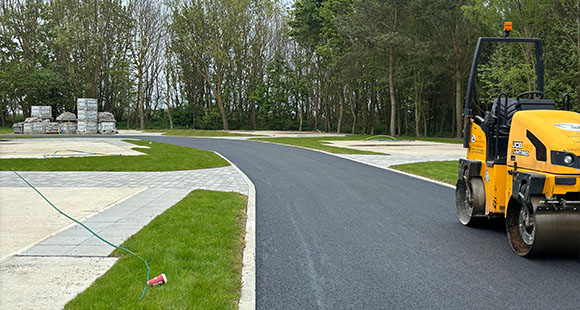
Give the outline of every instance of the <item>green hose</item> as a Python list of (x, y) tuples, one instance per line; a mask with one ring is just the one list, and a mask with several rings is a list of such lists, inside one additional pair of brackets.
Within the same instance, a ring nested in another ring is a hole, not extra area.
[(108, 241), (104, 239), (96, 233), (79, 221), (71, 217), (59, 209), (53, 204), (38, 190), (23, 177), (19, 174), (13, 169), (11, 170), (19, 177), (29, 186), (33, 189), (51, 206), (61, 214), (71, 220), (80, 225), (84, 228), (102, 241), (111, 246), (118, 249), (125, 251), (141, 260), (145, 264), (147, 271), (147, 280), (140, 297), (139, 296), (138, 300), (142, 299), (145, 294), (147, 287), (147, 281), (149, 281), (150, 269), (148, 263), (142, 258), (131, 251), (123, 247), (115, 245)]

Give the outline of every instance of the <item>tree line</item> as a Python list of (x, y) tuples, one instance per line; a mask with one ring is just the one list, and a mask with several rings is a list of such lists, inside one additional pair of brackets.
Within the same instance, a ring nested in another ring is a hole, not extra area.
[[(100, 110), (114, 112), (121, 128), (168, 127), (206, 129), (249, 129), (316, 130), (369, 134), (461, 136), (465, 88), (476, 39), (481, 36), (502, 36), (502, 21), (513, 21), (513, 37), (538, 37), (544, 41), (544, 59), (546, 71), (546, 97), (556, 99), (569, 92), (576, 110), (580, 104), (580, 0), (297, 0), (288, 6), (277, 0), (17, 0), (0, 0), (0, 125), (4, 126), (28, 116), (32, 105), (52, 105), (55, 114), (75, 110), (75, 98), (88, 97), (97, 98)], [(503, 91), (514, 94), (535, 88), (533, 45), (516, 44), (483, 50), (474, 106), (480, 111), (485, 110), (493, 98)]]

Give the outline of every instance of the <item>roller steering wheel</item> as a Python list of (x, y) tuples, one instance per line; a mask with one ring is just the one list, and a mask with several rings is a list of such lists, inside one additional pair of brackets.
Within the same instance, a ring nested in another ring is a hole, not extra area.
[(541, 99), (543, 98), (544, 94), (542, 91), (534, 90), (533, 91), (529, 91), (523, 92), (519, 94), (516, 96), (516, 100), (518, 100), (522, 97), (527, 96), (529, 96), (530, 99), (533, 99), (532, 95), (536, 95)]

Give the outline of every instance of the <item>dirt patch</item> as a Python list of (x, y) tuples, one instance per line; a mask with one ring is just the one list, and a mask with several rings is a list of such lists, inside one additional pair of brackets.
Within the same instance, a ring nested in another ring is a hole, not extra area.
[[(70, 225), (71, 221), (56, 211), (29, 187), (0, 187), (0, 259), (25, 249), (37, 243)], [(44, 187), (39, 189), (55, 206), (79, 221), (120, 202), (125, 199), (143, 190), (138, 188), (66, 188)]]
[(144, 153), (133, 150), (137, 146), (131, 143), (123, 141), (119, 139), (103, 138), (50, 138), (48, 139), (20, 139), (0, 140), (0, 158), (37, 158), (60, 157), (96, 156), (117, 155), (130, 156), (145, 155)]

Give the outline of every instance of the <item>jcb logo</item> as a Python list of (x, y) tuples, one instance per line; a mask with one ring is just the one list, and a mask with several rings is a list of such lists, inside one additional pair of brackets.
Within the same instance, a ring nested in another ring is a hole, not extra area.
[(512, 146), (512, 148), (517, 149), (522, 149), (523, 147), (523, 142), (519, 141), (513, 141)]

